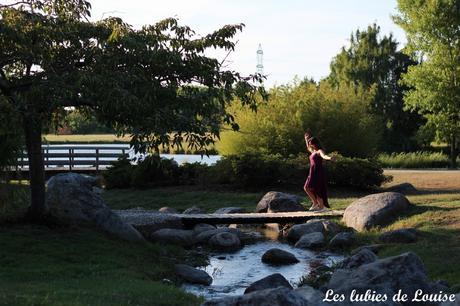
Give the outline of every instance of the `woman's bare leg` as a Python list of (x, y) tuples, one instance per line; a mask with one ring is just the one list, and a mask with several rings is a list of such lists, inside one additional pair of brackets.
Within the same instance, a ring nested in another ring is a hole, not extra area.
[(317, 206), (318, 205), (316, 196), (315, 195), (309, 188), (304, 188), (304, 190), (307, 194), (312, 202), (312, 204), (311, 208), (313, 208)]

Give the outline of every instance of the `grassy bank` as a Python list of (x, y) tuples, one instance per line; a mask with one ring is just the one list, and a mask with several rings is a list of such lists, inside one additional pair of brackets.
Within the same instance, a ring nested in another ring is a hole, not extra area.
[[(161, 281), (166, 278), (177, 284), (172, 269), (174, 263), (198, 260), (181, 248), (160, 246), (155, 244), (139, 245), (120, 241), (88, 229), (66, 228), (50, 228), (43, 226), (4, 222), (0, 226), (0, 305), (198, 305), (200, 300), (181, 291), (178, 287)], [(437, 171), (433, 172), (407, 172), (394, 170), (387, 173), (394, 176), (393, 184), (403, 181), (412, 182), (423, 193), (407, 197), (414, 206), (396, 222), (382, 229), (359, 234), (360, 244), (376, 242), (379, 233), (386, 230), (414, 226), (423, 234), (418, 242), (409, 244), (389, 244), (379, 253), (381, 257), (399, 254), (406, 251), (413, 251), (421, 257), (431, 279), (442, 279), (448, 281), (455, 292), (460, 291), (460, 172)], [(104, 192), (104, 197), (113, 209), (140, 207), (155, 209), (165, 206), (183, 209), (196, 205), (210, 211), (225, 206), (240, 206), (252, 211), (264, 192), (237, 192), (201, 190), (194, 187), (170, 187), (141, 190), (112, 190)], [(344, 190), (330, 190), (331, 206), (335, 208), (344, 208), (355, 199), (366, 193)], [(1, 212), (20, 211), (26, 201), (19, 201), (11, 211), (6, 204)], [(301, 185), (298, 190), (289, 190), (302, 196)], [(437, 180), (447, 184), (436, 186)], [(26, 191), (17, 194), (27, 197)], [(23, 191), (25, 186), (15, 186)]]

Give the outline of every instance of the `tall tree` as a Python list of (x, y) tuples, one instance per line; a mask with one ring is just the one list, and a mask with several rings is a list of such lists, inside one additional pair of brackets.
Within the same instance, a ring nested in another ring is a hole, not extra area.
[(428, 1), (412, 0), (398, 0), (398, 6), (399, 14), (394, 16), (394, 21), (405, 30), (408, 39), (408, 43), (405, 52), (420, 61), (419, 65), (411, 67), (403, 77), (404, 83), (414, 88), (407, 92), (404, 99), (408, 108), (416, 110), (428, 120), (428, 124), (436, 129), (438, 137), (448, 142), (451, 149), (451, 166), (456, 167), (456, 161), (460, 139), (460, 0), (432, 0)]
[(409, 66), (415, 64), (407, 55), (397, 50), (398, 44), (392, 35), (379, 37), (380, 27), (374, 24), (363, 31), (357, 31), (351, 34), (349, 47), (343, 47), (341, 51), (333, 60), (331, 64), (331, 72), (328, 79), (337, 86), (342, 82), (369, 88), (375, 85), (376, 91), (374, 99), (370, 105), (370, 112), (381, 117), (383, 124), (382, 128), (383, 132), (381, 149), (391, 151), (409, 150), (413, 144), (413, 136), (422, 123), (421, 118), (418, 114), (404, 111), (403, 94), (406, 89), (404, 85), (399, 84), (401, 74), (405, 72)]
[(119, 134), (132, 134), (132, 144), (138, 151), (169, 144), (178, 145), (185, 139), (192, 146), (202, 148), (218, 137), (220, 124), (224, 122), (238, 128), (232, 115), (226, 111), (226, 107), (236, 95), (244, 105), (256, 108), (255, 96), (257, 91), (265, 96), (263, 88), (253, 84), (262, 84), (260, 75), (244, 77), (234, 71), (225, 70), (221, 62), (204, 54), (210, 48), (232, 51), (235, 45), (231, 38), (243, 28), (243, 24), (225, 26), (205, 36), (199, 36), (189, 27), (179, 25), (177, 19), (166, 19), (155, 24), (135, 29), (118, 18), (109, 18), (96, 22), (89, 22), (91, 4), (84, 0), (24, 0), (13, 4), (0, 6), (0, 97), (20, 120), (25, 138), (30, 170), (31, 202), (29, 213), (32, 218), (40, 218), (45, 212), (44, 166), (41, 145), (42, 130), (66, 115), (65, 107), (72, 107), (94, 113), (101, 122), (116, 129)]

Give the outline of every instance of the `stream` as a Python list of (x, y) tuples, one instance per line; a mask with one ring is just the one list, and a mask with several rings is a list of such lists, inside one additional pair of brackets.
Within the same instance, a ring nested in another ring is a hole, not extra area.
[[(202, 269), (212, 276), (213, 280), (212, 284), (208, 286), (192, 284), (185, 284), (181, 287), (186, 291), (208, 299), (219, 298), (229, 296), (242, 295), (247, 287), (254, 282), (258, 280), (274, 273), (281, 273), (295, 289), (302, 278), (309, 274), (312, 268), (320, 264), (330, 266), (334, 263), (342, 260), (344, 256), (328, 252), (318, 252), (297, 248), (291, 245), (272, 239), (269, 239), (246, 245), (239, 251), (232, 253), (220, 253), (216, 252), (209, 255), (209, 265)], [(290, 252), (295, 255), (300, 262), (295, 264), (279, 266), (274, 266), (263, 263), (261, 260), (262, 255), (271, 248), (278, 248)]]

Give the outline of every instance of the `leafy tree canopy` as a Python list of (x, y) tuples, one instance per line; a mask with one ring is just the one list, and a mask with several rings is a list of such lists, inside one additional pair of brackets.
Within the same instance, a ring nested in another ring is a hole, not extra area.
[(363, 31), (358, 30), (350, 35), (350, 46), (342, 48), (341, 52), (334, 58), (331, 64), (331, 72), (329, 78), (337, 87), (340, 82), (367, 87), (376, 86), (376, 93), (370, 107), (370, 112), (382, 118), (383, 141), (381, 147), (385, 150), (404, 150), (411, 149), (410, 141), (412, 137), (422, 123), (419, 115), (404, 110), (403, 94), (406, 87), (398, 83), (402, 75), (409, 66), (416, 63), (407, 55), (397, 50), (398, 44), (391, 34), (380, 37), (380, 27), (374, 24)]
[(243, 28), (243, 24), (227, 25), (209, 34), (201, 36), (187, 26), (180, 25), (177, 19), (169, 18), (137, 30), (119, 18), (110, 17), (96, 22), (89, 21), (91, 4), (83, 0), (27, 0), (0, 6), (0, 95), (9, 105), (13, 114), (18, 116), (23, 127), (31, 171), (32, 203), (39, 200), (40, 211), (44, 210), (44, 189), (43, 162), (41, 152), (41, 133), (43, 129), (57, 123), (67, 114), (65, 107), (72, 107), (93, 113), (101, 122), (116, 129), (119, 134), (132, 134), (132, 144), (138, 151), (171, 143), (179, 145), (184, 138), (192, 146), (201, 148), (218, 138), (220, 125), (223, 121), (237, 130), (238, 126), (226, 107), (236, 95), (243, 105), (256, 109), (255, 96), (258, 92), (265, 97), (263, 87), (257, 86), (263, 78), (259, 75), (243, 76), (237, 72), (224, 69), (222, 61), (206, 56), (205, 51), (210, 48), (221, 49), (230, 52), (236, 47), (232, 38)]
[(436, 0), (430, 1), (408, 0), (398, 0), (398, 6), (399, 14), (394, 16), (395, 22), (405, 30), (408, 40), (405, 52), (413, 56), (416, 60), (421, 61), (419, 65), (410, 67), (403, 77), (403, 82), (412, 88), (404, 97), (407, 108), (418, 111), (428, 120), (428, 125), (435, 129), (439, 138), (447, 141), (451, 147), (452, 166), (456, 167), (456, 157), (458, 153), (458, 145), (460, 137), (460, 2), (456, 0)]

